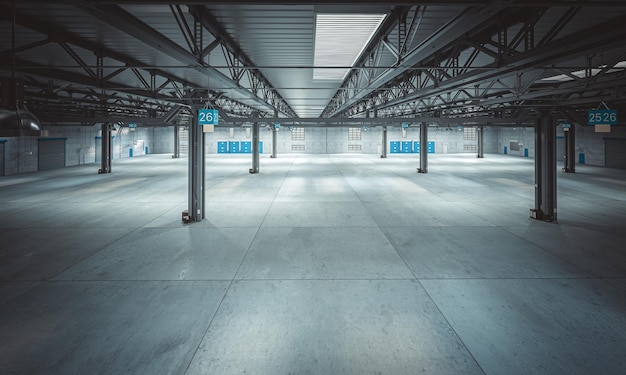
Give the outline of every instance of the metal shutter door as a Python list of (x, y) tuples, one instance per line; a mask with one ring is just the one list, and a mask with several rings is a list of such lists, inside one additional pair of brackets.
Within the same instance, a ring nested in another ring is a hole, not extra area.
[(605, 139), (605, 166), (611, 168), (615, 168), (626, 169), (626, 139)]
[(39, 170), (46, 170), (66, 167), (65, 166), (65, 139), (39, 139)]

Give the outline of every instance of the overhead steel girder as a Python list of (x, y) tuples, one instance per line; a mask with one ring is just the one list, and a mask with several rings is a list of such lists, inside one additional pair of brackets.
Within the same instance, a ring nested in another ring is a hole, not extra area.
[[(152, 75), (161, 77), (175, 86), (179, 84), (186, 87), (194, 87), (195, 83), (186, 81), (162, 70), (147, 67), (144, 63), (124, 54), (117, 52), (105, 46), (93, 42), (61, 29), (41, 19), (22, 16), (18, 12), (16, 24), (47, 36), (49, 42), (64, 43), (73, 45), (92, 52), (101, 58), (106, 57), (124, 63), (117, 71), (107, 76), (94, 78), (92, 74), (87, 77), (76, 76), (67, 73), (60, 69), (53, 69), (42, 65), (38, 66), (26, 61), (19, 61), (17, 69), (26, 74), (32, 73), (42, 77), (59, 79), (68, 82), (78, 83), (99, 88), (104, 88), (152, 99), (163, 100), (170, 102), (180, 103), (179, 97), (163, 95), (158, 92), (162, 89), (157, 87), (155, 91), (134, 89), (128, 86), (108, 82), (111, 78), (130, 67), (143, 69)], [(240, 112), (229, 112), (230, 115), (247, 115), (256, 109), (245, 104), (229, 98), (220, 98), (219, 102), (226, 109), (238, 109)], [(0, 18), (6, 19), (10, 13), (9, 8), (0, 6)], [(0, 61), (9, 58), (10, 54), (0, 54)], [(212, 93), (213, 97), (218, 97), (220, 93)], [(2, 65), (9, 65), (9, 60)]]
[(458, 124), (460, 121), (466, 123), (478, 124), (507, 125), (526, 120), (524, 116), (506, 117), (492, 117), (484, 116), (445, 118), (446, 117), (423, 116), (418, 114), (413, 116), (399, 117), (356, 118), (292, 118), (270, 117), (265, 118), (259, 117), (252, 117), (237, 119), (231, 118), (223, 125), (232, 127), (255, 123), (256, 122), (269, 125), (279, 123), (284, 126), (288, 125), (299, 126), (330, 127), (340, 127), (369, 125), (374, 126), (378, 125), (385, 126), (400, 126), (404, 123), (419, 123), (423, 122), (437, 124)]
[(626, 36), (626, 29), (622, 27), (626, 22), (626, 14), (603, 23), (578, 32), (519, 54), (503, 58), (499, 63), (495, 63), (481, 68), (490, 68), (487, 69), (472, 70), (468, 72), (423, 89), (418, 90), (406, 97), (368, 108), (368, 110), (386, 108), (399, 105), (449, 92), (463, 86), (488, 82), (501, 78), (509, 76), (514, 73), (533, 70), (537, 66), (544, 66), (550, 63), (557, 63), (581, 54), (604, 49), (613, 46), (621, 46)]
[(203, 6), (199, 6), (189, 5), (189, 10), (192, 15), (201, 22), (202, 26), (211, 33), (218, 43), (222, 45), (232, 56), (240, 62), (240, 69), (253, 77), (254, 80), (259, 87), (258, 89), (263, 91), (263, 96), (266, 100), (274, 109), (291, 117), (298, 117), (295, 112), (278, 92), (272, 88), (272, 86), (266, 77), (256, 68), (253, 62), (241, 48), (238, 44), (220, 24), (210, 11)]
[(95, 5), (86, 3), (82, 1), (71, 1), (75, 6), (96, 18), (121, 31), (164, 53), (170, 57), (204, 74), (212, 80), (250, 99), (269, 110), (274, 111), (275, 107), (249, 90), (241, 86), (235, 81), (203, 62), (202, 57), (196, 56), (123, 9), (115, 5)]
[[(437, 32), (419, 45), (407, 53), (402, 59), (402, 65), (387, 69), (370, 83), (367, 89), (363, 89), (339, 105), (336, 105), (337, 94), (330, 102), (328, 107), (323, 111), (323, 115), (330, 117), (335, 116), (402, 74), (420, 61), (427, 59), (443, 47), (448, 45), (463, 37), (469, 31), (475, 29), (478, 25), (487, 24), (492, 21), (498, 12), (503, 9), (512, 4), (515, 0), (508, 0), (504, 1), (491, 1), (482, 6), (474, 6), (467, 9), (461, 14), (449, 22)], [(348, 76), (338, 91), (339, 94), (345, 88), (345, 84), (349, 81), (350, 77)]]

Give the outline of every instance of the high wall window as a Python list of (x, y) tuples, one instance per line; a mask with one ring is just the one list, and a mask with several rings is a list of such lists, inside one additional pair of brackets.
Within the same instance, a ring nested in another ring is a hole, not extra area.
[(362, 139), (362, 128), (352, 128), (352, 127), (348, 129), (348, 140), (351, 141), (361, 141)]
[(476, 141), (477, 139), (477, 129), (473, 127), (466, 127), (462, 130), (464, 130), (464, 136), (463, 140), (466, 141)]
[(301, 127), (300, 128), (296, 127), (294, 127), (291, 131), (291, 140), (294, 141), (305, 141), (305, 129)]

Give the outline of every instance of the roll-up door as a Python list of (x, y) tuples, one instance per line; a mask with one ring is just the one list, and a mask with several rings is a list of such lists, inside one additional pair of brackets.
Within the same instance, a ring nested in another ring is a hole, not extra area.
[(615, 139), (605, 138), (605, 166), (611, 168), (615, 168), (626, 169), (626, 139)]
[(66, 167), (65, 164), (66, 153), (65, 148), (66, 138), (41, 138), (39, 141), (38, 154), (39, 170), (46, 170)]

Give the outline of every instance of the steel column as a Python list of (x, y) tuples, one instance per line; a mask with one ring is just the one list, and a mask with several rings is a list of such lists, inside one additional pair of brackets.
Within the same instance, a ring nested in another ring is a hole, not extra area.
[(564, 128), (565, 140), (564, 138), (565, 146), (565, 152), (564, 165), (563, 172), (570, 173), (575, 173), (575, 124), (573, 124), (568, 128)]
[(192, 222), (202, 221), (204, 214), (203, 198), (204, 194), (204, 182), (205, 172), (203, 167), (205, 154), (203, 145), (204, 135), (202, 131), (202, 127), (197, 124), (197, 113), (194, 113), (192, 121), (189, 127), (189, 170), (188, 175), (189, 179), (188, 214), (188, 220)]
[(260, 139), (259, 135), (260, 125), (258, 122), (253, 123), (252, 136), (252, 168), (248, 171), (251, 173), (259, 173), (259, 161), (260, 149), (259, 145)]
[(172, 157), (175, 158), (179, 158), (180, 156), (180, 141), (179, 126), (174, 126), (174, 153)]
[(478, 144), (477, 151), (477, 157), (480, 158), (484, 158), (484, 126), (480, 125), (477, 130), (477, 138)]
[(428, 167), (427, 169), (428, 163), (428, 124), (424, 122), (420, 126), (420, 166), (418, 170), (417, 169), (418, 173), (427, 173)]
[(531, 210), (531, 218), (541, 220), (552, 222), (557, 220), (556, 197), (556, 128), (553, 118), (546, 114), (542, 114), (536, 123), (535, 136), (535, 208)]
[(99, 174), (106, 173), (111, 173), (111, 157), (112, 153), (111, 130), (111, 123), (103, 123), (101, 126), (101, 131), (102, 135), (101, 140), (101, 167), (98, 171)]
[(277, 156), (277, 135), (278, 129), (276, 125), (273, 125), (272, 130), (272, 151), (271, 158), (276, 158)]
[(387, 158), (387, 152), (388, 154), (387, 147), (388, 138), (387, 135), (387, 126), (383, 126), (382, 129), (382, 151), (381, 158)]

